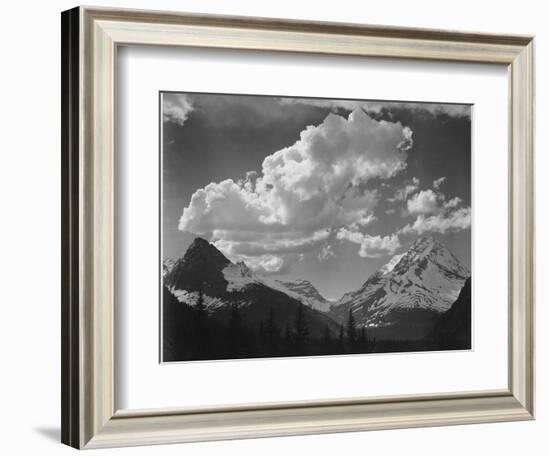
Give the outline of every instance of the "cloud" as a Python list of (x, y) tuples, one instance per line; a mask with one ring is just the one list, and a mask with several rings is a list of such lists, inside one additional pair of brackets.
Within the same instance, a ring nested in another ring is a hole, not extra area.
[(397, 234), (388, 235), (383, 237), (379, 235), (373, 236), (356, 231), (350, 230), (346, 228), (340, 228), (335, 237), (340, 240), (345, 240), (360, 245), (360, 248), (358, 252), (359, 256), (364, 258), (385, 256), (394, 253), (401, 245)]
[(239, 186), (244, 187), (247, 191), (252, 192), (256, 191), (255, 190), (256, 182), (258, 178), (258, 173), (255, 171), (250, 171), (246, 173), (246, 177), (245, 178), (238, 181)]
[[(287, 253), (301, 253), (310, 250), (328, 237), (331, 231), (344, 227), (357, 227), (366, 225), (374, 220), (373, 211), (380, 198), (378, 191), (366, 189), (366, 183), (373, 179), (389, 179), (406, 168), (407, 151), (412, 147), (412, 130), (400, 123), (373, 119), (357, 108), (346, 117), (330, 113), (320, 125), (304, 128), (297, 142), (264, 158), (261, 173), (249, 173), (242, 179), (235, 181), (231, 179), (210, 183), (193, 194), (179, 221), (179, 230), (202, 235), (209, 234), (213, 243), (232, 259), (244, 255), (250, 258)], [(274, 266), (279, 263), (270, 258)]]
[(442, 177), (433, 181), (433, 188), (435, 189), (439, 189), (442, 184), (446, 181), (446, 177)]
[(446, 115), (453, 118), (470, 117), (471, 115), (471, 105), (465, 104), (430, 103), (410, 102), (397, 102), (375, 101), (367, 101), (362, 107), (368, 112), (375, 113), (379, 113), (385, 110), (390, 111), (397, 109), (405, 109), (413, 111), (423, 111), (435, 116), (440, 115)]
[(189, 115), (194, 109), (194, 107), (187, 95), (178, 93), (164, 93), (162, 99), (163, 118), (164, 122), (172, 122), (181, 126), (183, 126)]
[(403, 187), (398, 189), (392, 198), (388, 198), (388, 202), (405, 201), (409, 195), (413, 194), (419, 187), (420, 182), (418, 178), (414, 177), (408, 182)]
[(471, 208), (461, 208), (447, 214), (441, 213), (427, 217), (423, 215), (418, 216), (414, 222), (414, 223), (407, 225), (399, 231), (404, 234), (415, 234), (420, 235), (426, 232), (437, 232), (443, 234), (449, 231), (459, 231), (469, 228), (471, 224)]
[(326, 244), (328, 245), (323, 246), (317, 256), (318, 260), (321, 262), (327, 261), (331, 258), (335, 256), (335, 255), (330, 244)]
[[(444, 194), (436, 190), (427, 189), (419, 192), (411, 197), (407, 202), (408, 215), (417, 215), (415, 221), (407, 225), (397, 232), (400, 234), (415, 234), (420, 235), (426, 232), (437, 232), (443, 234), (449, 231), (457, 231), (469, 228), (471, 224), (471, 208), (457, 208), (463, 201), (458, 197), (454, 197), (447, 201)], [(443, 177), (434, 181), (433, 186), (437, 189), (446, 178)]]
[(282, 254), (301, 253), (313, 250), (326, 241), (330, 234), (330, 229), (322, 229), (308, 235), (291, 231), (278, 233), (257, 233), (246, 231), (238, 233), (233, 233), (228, 231), (216, 230), (212, 233), (213, 243), (217, 248), (230, 257), (235, 258), (239, 256), (259, 256), (265, 253), (274, 254)]
[(419, 192), (411, 197), (407, 202), (407, 209), (410, 214), (426, 214), (436, 212), (438, 209), (438, 203), (439, 195), (432, 190), (428, 189)]
[(360, 100), (346, 100), (315, 98), (283, 98), (280, 99), (280, 103), (284, 105), (289, 104), (297, 104), (330, 109), (335, 111), (342, 109), (352, 111), (358, 109), (363, 109), (365, 102)]
[(257, 257), (243, 257), (240, 261), (245, 260), (248, 266), (252, 269), (257, 271), (259, 270), (266, 273), (271, 273), (280, 272), (284, 265), (284, 260), (280, 256), (272, 255), (262, 255)]
[(455, 197), (450, 200), (444, 203), (444, 208), (453, 208), (457, 206), (462, 202), (461, 198), (457, 197)]
[(359, 100), (348, 100), (308, 98), (281, 98), (281, 104), (300, 104), (331, 109), (334, 111), (340, 109), (352, 111), (358, 109), (362, 109), (368, 113), (379, 114), (383, 111), (390, 111), (400, 109), (419, 112), (420, 111), (428, 113), (434, 116), (441, 115), (446, 115), (454, 118), (471, 117), (471, 105), (467, 104), (432, 103), (414, 102), (377, 101)]

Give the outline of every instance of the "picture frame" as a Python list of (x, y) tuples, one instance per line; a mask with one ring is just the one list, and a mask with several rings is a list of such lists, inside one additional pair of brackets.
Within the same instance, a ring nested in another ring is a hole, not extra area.
[[(78, 7), (62, 13), (62, 431), (62, 442), (78, 449), (245, 438), (521, 420), (534, 419), (534, 167), (533, 163), (534, 95), (534, 45), (532, 36), (512, 36), (388, 27), (101, 8)], [(234, 406), (143, 410), (116, 410), (116, 398), (114, 334), (115, 279), (115, 174), (114, 170), (116, 119), (116, 59), (118, 47), (132, 45), (180, 46), (338, 55), (499, 64), (508, 67), (509, 101), (509, 142), (508, 310), (508, 385), (507, 389), (458, 393), (322, 400)]]

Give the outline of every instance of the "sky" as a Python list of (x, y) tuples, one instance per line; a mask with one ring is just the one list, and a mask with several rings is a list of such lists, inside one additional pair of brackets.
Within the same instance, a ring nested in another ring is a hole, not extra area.
[(282, 280), (308, 279), (327, 299), (339, 299), (343, 293), (359, 288), (370, 275), (421, 236), (432, 236), (442, 242), (467, 268), (471, 270), (471, 105), (264, 96), (161, 92), (162, 219), (162, 258), (181, 258), (195, 237), (200, 236), (210, 241), (232, 261), (243, 261), (259, 274), (273, 276)]

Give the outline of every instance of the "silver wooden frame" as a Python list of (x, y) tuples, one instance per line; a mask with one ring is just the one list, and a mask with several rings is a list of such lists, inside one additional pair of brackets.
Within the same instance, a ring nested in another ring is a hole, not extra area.
[[(77, 448), (87, 448), (350, 431), (533, 419), (534, 414), (534, 245), (533, 112), (534, 101), (533, 37), (497, 35), (283, 20), (80, 7), (62, 13), (62, 278), (62, 442)], [(508, 388), (503, 390), (445, 394), (316, 401), (218, 408), (150, 410), (115, 410), (114, 309), (114, 228), (115, 80), (117, 48), (122, 45), (188, 46), (299, 52), (489, 63), (507, 65), (509, 82), (509, 284), (499, 284), (509, 288), (509, 367)]]

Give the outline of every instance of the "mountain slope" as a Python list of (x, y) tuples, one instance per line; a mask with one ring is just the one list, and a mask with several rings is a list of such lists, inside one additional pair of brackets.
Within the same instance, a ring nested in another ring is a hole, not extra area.
[(175, 260), (172, 259), (172, 258), (168, 258), (164, 260), (162, 264), (162, 277), (165, 277), (173, 268), (175, 264)]
[(184, 256), (176, 261), (169, 272), (164, 276), (164, 284), (171, 290), (181, 290), (191, 292), (199, 290), (212, 297), (220, 297), (225, 291), (227, 284), (222, 271), (227, 266), (231, 263), (222, 253), (207, 241), (201, 238), (196, 238), (188, 248)]
[(469, 273), (447, 248), (432, 238), (419, 238), (405, 253), (393, 257), (389, 262), (368, 278), (366, 282), (357, 290), (346, 294), (331, 309), (329, 313), (336, 321), (343, 322), (351, 309), (358, 325), (378, 328), (392, 326), (399, 327), (400, 331), (392, 331), (392, 337), (425, 337), (441, 313), (449, 309), (458, 296)]
[(307, 280), (296, 279), (298, 280), (289, 281), (275, 280), (275, 281), (283, 291), (296, 299), (300, 300), (305, 305), (321, 312), (329, 312), (332, 303), (322, 296), (316, 288)]
[(441, 315), (436, 324), (432, 333), (432, 337), (439, 349), (471, 349), (471, 280), (469, 277), (466, 281), (457, 299), (449, 309)]
[(233, 306), (237, 306), (244, 324), (249, 328), (256, 330), (270, 317), (280, 329), (292, 326), (301, 306), (303, 315), (308, 326), (311, 338), (321, 338), (327, 329), (332, 335), (336, 335), (339, 328), (337, 323), (327, 316), (312, 308), (303, 305), (297, 295), (293, 297), (280, 283), (259, 277), (243, 263), (233, 263), (211, 244), (198, 237), (189, 247), (183, 258), (177, 260), (171, 270), (164, 276), (164, 285), (179, 301), (192, 307), (201, 299), (210, 315), (222, 324), (227, 323)]
[(235, 291), (241, 290), (253, 284), (262, 284), (271, 288), (282, 292), (290, 297), (299, 301), (311, 308), (323, 312), (327, 312), (330, 308), (331, 303), (323, 297), (313, 285), (309, 281), (299, 279), (291, 281), (284, 281), (256, 275), (244, 262), (239, 262), (235, 264), (231, 263), (223, 269), (224, 278), (228, 281), (228, 290)]

